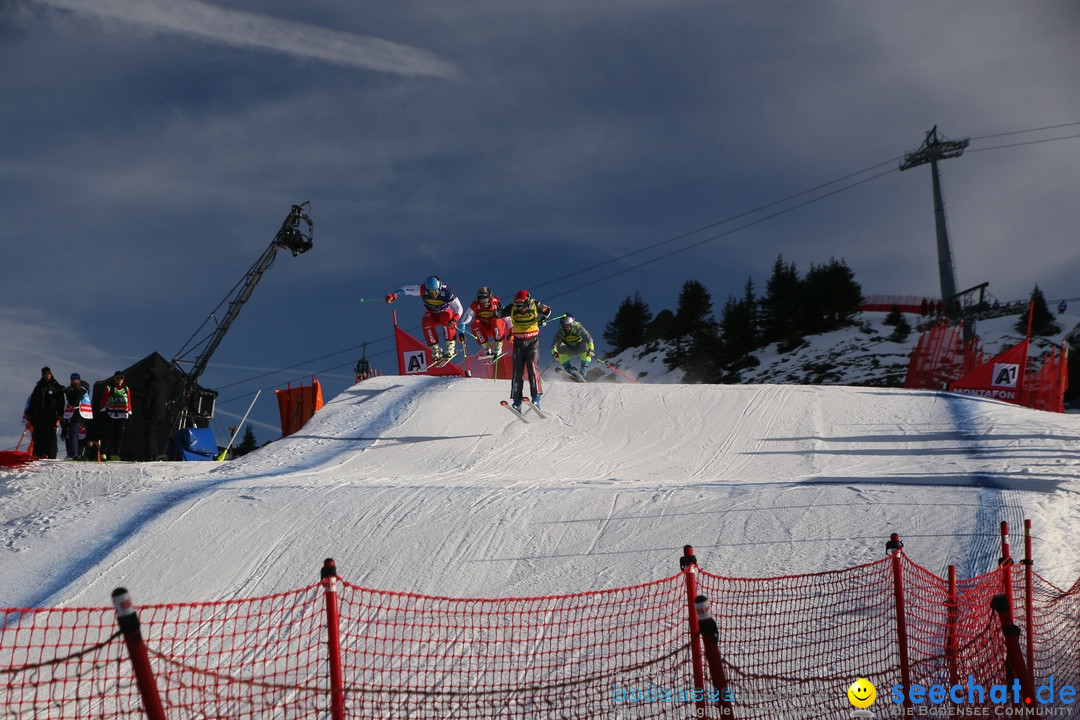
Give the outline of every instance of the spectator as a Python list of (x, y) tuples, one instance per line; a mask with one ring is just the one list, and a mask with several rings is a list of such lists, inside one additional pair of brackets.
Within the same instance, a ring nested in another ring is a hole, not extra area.
[(70, 384), (64, 390), (66, 400), (61, 427), (68, 459), (84, 459), (88, 428), (88, 424), (91, 420), (93, 415), (92, 403), (88, 386), (81, 381), (81, 376), (77, 373), (71, 373), (70, 378)]
[(104, 454), (107, 460), (121, 460), (121, 455), (123, 444), (123, 438), (127, 423), (132, 413), (132, 399), (130, 389), (124, 384), (125, 378), (123, 371), (117, 370), (114, 374), (112, 382), (105, 386), (99, 410), (105, 415), (106, 428), (102, 437), (104, 444)]
[(57, 427), (63, 415), (65, 400), (64, 388), (53, 376), (50, 367), (41, 367), (41, 377), (32, 391), (28, 402), (26, 416), (33, 429), (32, 436), (35, 457), (40, 458), (56, 459), (58, 450), (57, 439)]

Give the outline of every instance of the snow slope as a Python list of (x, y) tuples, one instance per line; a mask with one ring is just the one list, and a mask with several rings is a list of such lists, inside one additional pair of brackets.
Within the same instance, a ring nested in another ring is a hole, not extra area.
[(1080, 577), (1080, 560), (1068, 543), (1079, 527), (1080, 416), (1043, 413), (988, 400), (929, 392), (837, 386), (572, 383), (548, 372), (544, 405), (549, 419), (523, 424), (497, 405), (509, 393), (506, 381), (388, 376), (361, 382), (332, 399), (301, 431), (233, 462), (110, 464), (45, 461), (0, 474), (0, 606), (107, 605), (113, 587), (127, 586), (141, 604), (265, 595), (315, 582), (324, 557), (334, 557), (343, 578), (369, 587), (463, 597), (552, 594), (632, 584), (675, 574), (682, 545), (691, 543), (706, 570), (732, 576), (760, 577), (841, 568), (882, 556), (889, 533), (899, 532), (912, 559), (941, 574), (954, 563), (962, 576), (983, 573), (997, 562), (999, 520), (1009, 520), (1018, 549), (1025, 516), (1035, 522), (1037, 572), (1062, 586)]

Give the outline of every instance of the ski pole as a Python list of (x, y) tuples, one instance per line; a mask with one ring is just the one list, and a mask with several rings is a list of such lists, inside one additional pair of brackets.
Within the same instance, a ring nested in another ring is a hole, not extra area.
[[(467, 343), (464, 337), (462, 339), (462, 344), (464, 356), (465, 374), (466, 377), (472, 377), (471, 368), (469, 364), (469, 361), (467, 349)], [(470, 334), (462, 328), (457, 328), (466, 334)]]
[(359, 298), (358, 301), (362, 303), (367, 302), (381, 302), (385, 303), (385, 298)]
[(261, 389), (258, 390), (242, 420), (233, 434), (227, 446), (216, 459), (219, 461), (224, 461), (226, 457), (227, 453), (248, 416), (256, 401), (261, 393)]
[(596, 357), (597, 360), (624, 377), (630, 380), (636, 384), (640, 384), (639, 381), (629, 376), (607, 361), (601, 358)]
[(26, 427), (24, 425), (24, 429), (15, 450), (18, 451), (25, 436), (27, 431)]

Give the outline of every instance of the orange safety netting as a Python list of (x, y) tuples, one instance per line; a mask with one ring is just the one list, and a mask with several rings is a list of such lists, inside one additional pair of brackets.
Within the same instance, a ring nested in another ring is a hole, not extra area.
[[(1056, 687), (1080, 685), (1080, 582), (1067, 592), (1057, 589), (1021, 565), (1008, 565), (978, 578), (948, 582), (899, 553), (842, 571), (763, 579), (729, 578), (699, 570), (631, 587), (558, 596), (484, 599), (451, 598), (373, 590), (333, 578), (293, 592), (223, 602), (145, 606), (139, 609), (141, 631), (164, 718), (519, 718), (526, 719), (619, 717), (682, 718), (690, 716), (752, 718), (850, 718), (846, 689), (858, 677), (870, 678), (878, 688), (877, 715), (900, 710), (889, 698), (891, 687), (905, 681), (924, 685), (966, 683), (969, 675), (985, 687), (1009, 681), (1002, 629), (989, 599), (1009, 588), (1016, 620), (1033, 655), (1036, 686), (1053, 678)], [(0, 610), (0, 705), (6, 717), (91, 718), (143, 717), (144, 708), (126, 647), (111, 609)], [(688, 622), (688, 589), (693, 577), (716, 622), (717, 664), (697, 662)], [(727, 706), (716, 699), (694, 708), (695, 666), (705, 664), (703, 688), (725, 689)]]

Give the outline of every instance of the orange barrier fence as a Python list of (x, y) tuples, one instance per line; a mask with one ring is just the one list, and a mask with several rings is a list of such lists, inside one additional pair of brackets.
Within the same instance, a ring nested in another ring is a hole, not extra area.
[(909, 560), (898, 541), (882, 560), (835, 572), (762, 579), (728, 578), (699, 569), (688, 545), (678, 575), (631, 587), (544, 597), (479, 599), (442, 597), (367, 589), (337, 578), (333, 561), (327, 559), (319, 584), (271, 596), (214, 602), (133, 607), (124, 589), (114, 592), (114, 608), (0, 609), (0, 709), (10, 718), (396, 718), (520, 718), (525, 719), (621, 717), (850, 718), (847, 688), (858, 678), (868, 678), (878, 687), (877, 716), (898, 716), (896, 685), (911, 708), (907, 688), (962, 685), (961, 694), (1018, 682), (1028, 698), (1052, 680), (1058, 694), (1037, 706), (1047, 712), (1065, 707), (1060, 689), (1080, 685), (1080, 581), (1067, 593), (1038, 577), (1031, 568), (1029, 526), (1024, 564), (1011, 564), (1005, 543), (1001, 568), (974, 579), (941, 578)]

